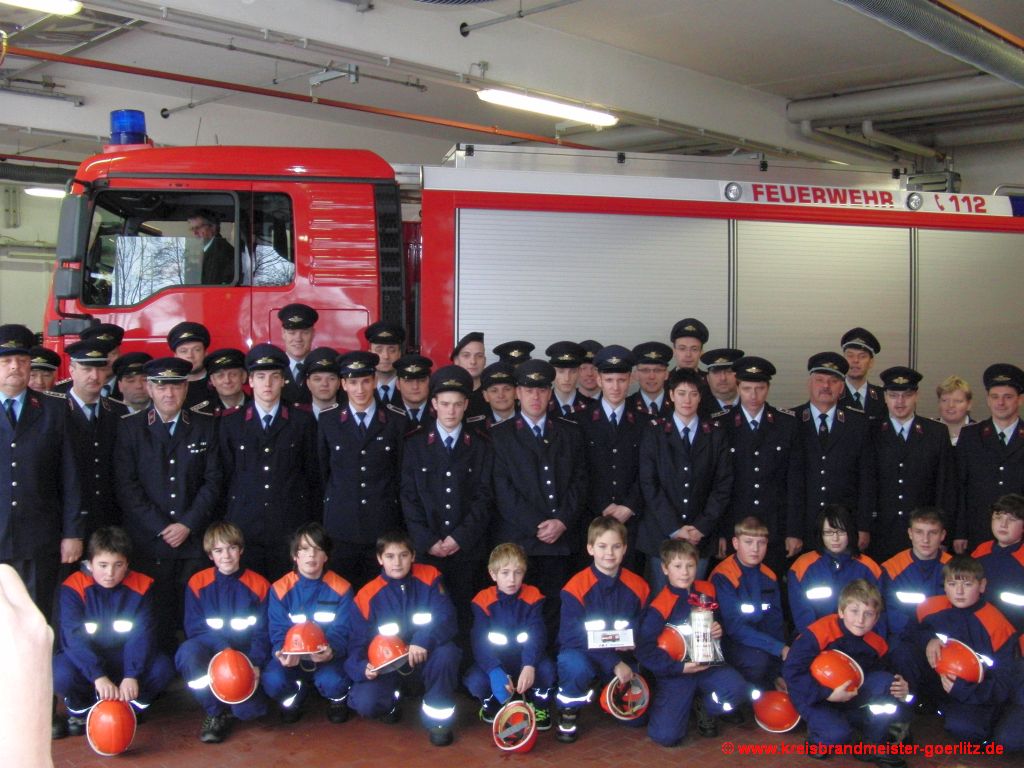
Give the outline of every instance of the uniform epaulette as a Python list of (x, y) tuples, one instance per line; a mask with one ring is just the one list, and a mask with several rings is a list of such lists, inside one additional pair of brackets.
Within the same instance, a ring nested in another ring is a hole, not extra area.
[(204, 415), (212, 417), (216, 415), (210, 412), (202, 410), (203, 407), (209, 404), (209, 400), (203, 402), (193, 406), (189, 410), (192, 412), (200, 415)]
[(40, 393), (53, 398), (62, 399), (67, 399), (67, 395), (64, 393), (51, 390), (45, 390)]
[(796, 417), (796, 413), (793, 410), (785, 408), (778, 408), (774, 409), (780, 414), (784, 414), (791, 417)]
[(72, 377), (68, 377), (54, 382), (53, 386), (61, 386), (69, 384), (72, 382)]
[(335, 403), (325, 408), (322, 408), (320, 412), (322, 413), (331, 411), (339, 407), (337, 403)]
[(141, 410), (139, 411), (131, 412), (121, 415), (121, 419), (127, 419), (145, 412), (145, 410)]
[(122, 400), (108, 396), (101, 398), (101, 402), (114, 403), (119, 405), (123, 405), (127, 407), (127, 404)]
[(712, 419), (717, 419), (729, 413), (731, 409), (723, 409), (718, 411), (711, 414), (709, 418)]
[(386, 409), (396, 414), (404, 417), (407, 416), (405, 409), (396, 406), (390, 403), (386, 404)]
[(578, 426), (578, 422), (572, 419), (559, 415), (555, 417), (558, 422), (569, 425), (570, 424), (574, 426)]
[(486, 415), (482, 414), (476, 414), (478, 415), (471, 416), (465, 419), (465, 423), (474, 423), (486, 420)]

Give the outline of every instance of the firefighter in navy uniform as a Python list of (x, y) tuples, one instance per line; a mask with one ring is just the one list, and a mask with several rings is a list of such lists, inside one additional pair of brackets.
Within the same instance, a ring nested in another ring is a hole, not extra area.
[(639, 415), (645, 415), (655, 418), (667, 418), (671, 416), (673, 408), (666, 391), (669, 364), (672, 359), (672, 348), (661, 342), (652, 341), (639, 344), (632, 349), (632, 355), (635, 359), (636, 377), (639, 383), (639, 389), (625, 400), (627, 409)]
[(113, 366), (114, 373), (117, 378), (121, 400), (129, 414), (148, 409), (151, 405), (144, 368), (146, 363), (154, 359), (148, 353), (140, 352), (130, 352), (120, 356)]
[(127, 407), (99, 394), (105, 383), (105, 370), (108, 364), (107, 355), (109, 348), (105, 343), (94, 340), (85, 340), (70, 345), (65, 349), (70, 361), (72, 386), (65, 397), (68, 419), (66, 435), (72, 447), (78, 472), (82, 496), (83, 534), (86, 539), (98, 528), (121, 524), (121, 514), (112, 491), (114, 480), (114, 446), (121, 417), (127, 414)]
[(175, 632), (182, 624), (184, 591), (191, 576), (206, 565), (201, 536), (219, 508), (223, 477), (217, 449), (217, 418), (184, 408), (191, 362), (179, 358), (157, 358), (144, 366), (153, 404), (148, 410), (122, 417), (115, 446), (115, 491), (123, 516), (123, 526), (134, 543), (134, 566), (154, 579), (154, 602), (161, 646), (170, 653), (176, 649)]
[(954, 452), (944, 425), (916, 415), (917, 394), (922, 375), (911, 368), (898, 366), (886, 369), (881, 374), (888, 417), (871, 423), (871, 447), (874, 455), (873, 464), (877, 477), (877, 498), (869, 554), (876, 562), (883, 563), (907, 547), (903, 531), (910, 527), (910, 515), (916, 508), (937, 507), (945, 511), (947, 527), (951, 525), (957, 502), (957, 475)]
[(807, 364), (810, 401), (793, 409), (800, 423), (798, 430), (798, 443), (802, 456), (804, 493), (802, 531), (794, 530), (787, 531), (787, 536), (798, 539), (801, 547), (815, 538), (815, 520), (827, 504), (840, 504), (853, 511), (859, 533), (858, 548), (863, 551), (867, 550), (876, 498), (875, 474), (870, 446), (868, 421), (862, 412), (839, 406), (838, 402), (845, 387), (845, 378), (849, 367), (845, 357), (833, 352), (822, 352), (810, 357)]
[(710, 419), (726, 412), (739, 405), (736, 374), (733, 368), (733, 363), (744, 356), (743, 350), (730, 348), (713, 349), (702, 354), (701, 361), (706, 367), (706, 382), (712, 396), (705, 407), (702, 399), (702, 408)]
[(44, 392), (52, 390), (55, 384), (56, 372), (60, 365), (60, 356), (55, 352), (39, 345), (29, 349), (30, 359), (30, 370), (29, 387), (38, 392)]
[(583, 350), (583, 362), (581, 362), (578, 388), (582, 394), (596, 400), (601, 396), (601, 390), (598, 380), (598, 373), (594, 361), (595, 355), (605, 346), (591, 338), (578, 343)]
[(406, 354), (393, 363), (396, 372), (399, 397), (395, 404), (403, 409), (409, 422), (410, 432), (421, 427), (429, 428), (434, 417), (429, 398), (432, 361), (424, 356), (415, 354)]
[(311, 403), (311, 395), (305, 384), (305, 379), (308, 374), (306, 360), (312, 348), (315, 335), (315, 325), (319, 318), (318, 312), (307, 305), (299, 303), (292, 303), (278, 310), (278, 317), (281, 323), (283, 347), (288, 359), (288, 365), (284, 372), (285, 382), (282, 398), (286, 403)]
[(851, 408), (862, 411), (870, 419), (884, 419), (887, 415), (883, 388), (868, 382), (867, 376), (881, 347), (876, 337), (864, 328), (857, 327), (846, 332), (841, 339), (841, 347), (848, 364), (848, 371), (845, 378), (845, 389), (838, 405), (844, 408)]
[(365, 328), (363, 334), (369, 345), (369, 351), (378, 357), (375, 374), (375, 394), (378, 404), (387, 405), (391, 404), (401, 408), (401, 398), (397, 386), (397, 378), (394, 364), (402, 355), (406, 335), (405, 330), (396, 324), (385, 321), (378, 321)]
[(322, 412), (319, 421), (318, 451), (324, 487), (323, 524), (333, 540), (330, 569), (344, 575), (357, 589), (374, 578), (379, 570), (375, 549), (377, 538), (384, 532), (401, 526), (402, 518), (399, 497), (403, 440), (409, 426), (402, 408), (381, 404), (376, 400), (375, 373), (379, 360), (375, 353), (354, 350), (338, 359), (339, 370), (348, 399), (347, 407)]
[(584, 395), (578, 390), (579, 370), (585, 354), (581, 346), (572, 341), (559, 341), (549, 346), (544, 352), (549, 358), (548, 362), (555, 368), (555, 378), (553, 388), (553, 394), (548, 407), (549, 414), (557, 413), (565, 418), (578, 419), (594, 409), (596, 401)]
[(768, 403), (770, 383), (777, 370), (771, 362), (761, 357), (745, 356), (733, 362), (740, 404), (715, 420), (727, 435), (733, 462), (733, 481), (730, 504), (719, 530), (719, 556), (724, 558), (736, 524), (753, 515), (768, 529), (767, 552), (763, 561), (780, 579), (787, 572), (786, 558), (796, 554), (797, 548), (789, 531), (796, 531), (798, 539), (803, 526), (803, 486), (802, 455), (797, 446), (798, 423), (793, 412), (775, 407)]
[(345, 406), (347, 401), (341, 387), (340, 371), (338, 365), (338, 353), (331, 347), (319, 347), (312, 350), (307, 356), (304, 364), (305, 374), (305, 385), (311, 396), (310, 404), (301, 404), (302, 410), (308, 410), (318, 421), (322, 412)]
[(407, 437), (404, 449), (401, 485), (401, 502), (406, 527), (415, 545), (417, 562), (436, 567), (440, 570), (456, 607), (459, 623), (456, 642), (468, 654), (472, 599), (483, 584), (487, 529), (491, 519), (490, 469), (491, 457), (488, 436), (469, 429), (465, 420), (472, 388), (472, 377), (465, 369), (451, 364), (440, 369), (430, 377), (431, 403), (438, 417)]
[(585, 507), (576, 534), (581, 555), (577, 565), (585, 567), (587, 531), (592, 519), (601, 516), (612, 516), (627, 526), (628, 544), (622, 566), (640, 573), (643, 566), (637, 567), (636, 530), (642, 507), (642, 497), (639, 481), (639, 451), (643, 432), (655, 422), (649, 414), (636, 412), (627, 408), (626, 397), (635, 360), (630, 350), (618, 345), (611, 345), (600, 350), (594, 357), (601, 393), (595, 407), (577, 419), (582, 434), (588, 482)]
[(956, 447), (960, 486), (960, 497), (954, 529), (954, 547), (957, 553), (969, 552), (991, 536), (991, 504), (1007, 493), (1024, 493), (1024, 426), (1019, 417), (1021, 394), (1024, 390), (1024, 371), (1012, 364), (999, 363), (989, 366), (982, 375), (991, 417), (962, 428)]
[(450, 356), (451, 362), (465, 369), (471, 376), (473, 383), (473, 390), (467, 412), (468, 417), (484, 415), (487, 409), (487, 405), (484, 399), (481, 378), (483, 371), (487, 365), (487, 358), (483, 332), (470, 332), (463, 336), (455, 345)]
[(225, 348), (213, 352), (207, 355), (204, 361), (204, 367), (208, 375), (212, 391), (207, 399), (193, 406), (191, 410), (204, 412), (217, 416), (225, 416), (238, 410), (248, 404), (251, 400), (244, 390), (246, 379), (245, 354), (240, 350), (232, 348)]
[[(99, 323), (82, 330), (79, 336), (79, 341), (97, 341), (108, 348), (107, 365), (103, 372), (103, 382), (100, 393), (102, 397), (121, 398), (116, 375), (113, 370), (113, 366), (121, 355), (120, 347), (123, 341), (124, 329), (116, 324), (106, 323)], [(72, 386), (70, 377), (54, 383), (52, 389), (66, 394)], [(59, 368), (59, 357), (57, 365)]]
[(191, 368), (187, 378), (188, 384), (184, 407), (188, 409), (210, 398), (212, 391), (204, 364), (207, 350), (211, 342), (211, 337), (207, 328), (200, 323), (185, 321), (173, 326), (167, 337), (167, 343), (175, 357), (189, 361)]
[(30, 349), (34, 343), (33, 333), (23, 325), (0, 325), (0, 401), (4, 412), (0, 412), (0, 562), (11, 565), (23, 580), (31, 597), (44, 615), (50, 614), (60, 563), (76, 563), (82, 555), (84, 522), (80, 513), (80, 489), (72, 448), (66, 437), (66, 405), (29, 389)]
[(482, 426), (488, 428), (493, 426), (514, 416), (518, 410), (518, 406), (515, 395), (515, 372), (512, 365), (502, 362), (496, 362), (486, 367), (481, 376), (481, 387), (486, 407)]
[(283, 401), (284, 374), (289, 361), (283, 350), (271, 344), (258, 344), (246, 355), (245, 362), (254, 399), (243, 408), (221, 418), (219, 428), (219, 450), (226, 483), (225, 519), (239, 527), (246, 538), (242, 564), (274, 581), (291, 571), (292, 559), (288, 547), (289, 535), (301, 526), (320, 519), (321, 483), (316, 447), (317, 425), (311, 414)]
[(585, 504), (586, 484), (585, 461), (578, 424), (560, 417), (549, 417), (547, 411), (555, 370), (547, 361), (529, 360), (516, 369), (517, 394), (521, 407), (520, 413), (490, 430), (494, 451), (493, 488), (497, 513), (493, 533), (495, 542), (515, 542), (528, 554), (530, 579), (546, 598), (544, 614), (550, 642), (556, 637), (561, 591), (570, 573), (572, 555), (578, 545), (574, 533)]

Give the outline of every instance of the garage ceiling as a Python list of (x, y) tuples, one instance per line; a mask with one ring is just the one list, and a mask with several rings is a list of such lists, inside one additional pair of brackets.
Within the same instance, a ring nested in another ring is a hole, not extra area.
[[(380, 56), (352, 49), (307, 47), (293, 40), (259, 39), (259, 29), (238, 12), (237, 27), (205, 28), (168, 16), (148, 2), (87, 2), (78, 17), (60, 18), (0, 5), (0, 24), (15, 49), (63, 54), (349, 102), (550, 137), (615, 148), (710, 154), (746, 151), (786, 154), (790, 149), (674, 121), (656, 112), (622, 114), (622, 129), (595, 136), (589, 127), (565, 125), (554, 119), (512, 112), (482, 103), (473, 94), (483, 70), (458, 73), (412, 59), (383, 67)], [(574, 66), (574, 47), (585, 42), (598, 43), (726, 81), (751, 92), (793, 101), (956, 79), (980, 75), (979, 71), (835, 0), (581, 0), (470, 33), (470, 37), (495, 39), (526, 27), (562, 34), (566, 67)], [(9, 55), (0, 67), (0, 106), (10, 91), (75, 100), (92, 85), (163, 95), (171, 112), (192, 103), (200, 111), (207, 99), (242, 107), (451, 141), (485, 141), (482, 132), (271, 98)], [(990, 124), (1014, 141), (1024, 115), (1024, 90), (995, 83), (1011, 92), (975, 108), (951, 104), (913, 114), (854, 114), (837, 119), (809, 120), (805, 129), (876, 156), (923, 157), (921, 146), (942, 146), (943, 131)], [(503, 0), (463, 5), (439, 3), (431, 7), (418, 0), (377, 0), (376, 7), (358, 11), (359, 0), (319, 0), (326, 9), (344, 5), (350, 14), (380, 14), (387, 8), (429, 10), (450, 25), (451, 38), (435, 41), (443, 47), (460, 45), (459, 23), (511, 15), (548, 3), (543, 0)], [(32, 131), (5, 110), (0, 129), (0, 151), (39, 155), (56, 144), (72, 154), (93, 152), (98, 142), (74, 132)], [(959, 0), (958, 7), (1011, 35), (1024, 39), (1024, 20), (1019, 0)], [(917, 150), (882, 145), (863, 136), (863, 119), (874, 119), (872, 128), (905, 141)], [(622, 71), (598, 101), (615, 108), (615, 88), (633, 81), (642, 88), (639, 72)], [(309, 81), (325, 68), (344, 73), (358, 65), (359, 78), (339, 77), (314, 88)], [(395, 29), (394, 51), (406, 50), (417, 29)], [(510, 86), (526, 84), (513, 69), (500, 79)], [(500, 143), (524, 138), (493, 136), (485, 140)], [(234, 4), (241, 12), (255, 0)], [(950, 142), (967, 140), (952, 132)], [(319, 41), (330, 44), (326, 30)], [(571, 99), (576, 93), (554, 93)]]

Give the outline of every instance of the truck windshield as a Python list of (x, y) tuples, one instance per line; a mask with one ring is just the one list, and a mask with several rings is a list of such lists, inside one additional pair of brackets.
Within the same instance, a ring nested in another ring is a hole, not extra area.
[(287, 195), (197, 191), (105, 190), (96, 195), (88, 253), (83, 274), (83, 300), (89, 306), (128, 306), (137, 304), (162, 291), (187, 286), (286, 285), (294, 279), (291, 204)]

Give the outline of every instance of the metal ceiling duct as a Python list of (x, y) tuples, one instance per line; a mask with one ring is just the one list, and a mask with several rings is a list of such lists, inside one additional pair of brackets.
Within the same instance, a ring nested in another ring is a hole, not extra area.
[(835, 0), (943, 53), (1024, 89), (1024, 50), (992, 31), (930, 0)]
[(14, 164), (7, 162), (0, 162), (0, 180), (24, 183), (31, 183), (55, 185), (63, 185), (74, 176), (74, 171), (55, 168), (46, 168), (35, 166)]

